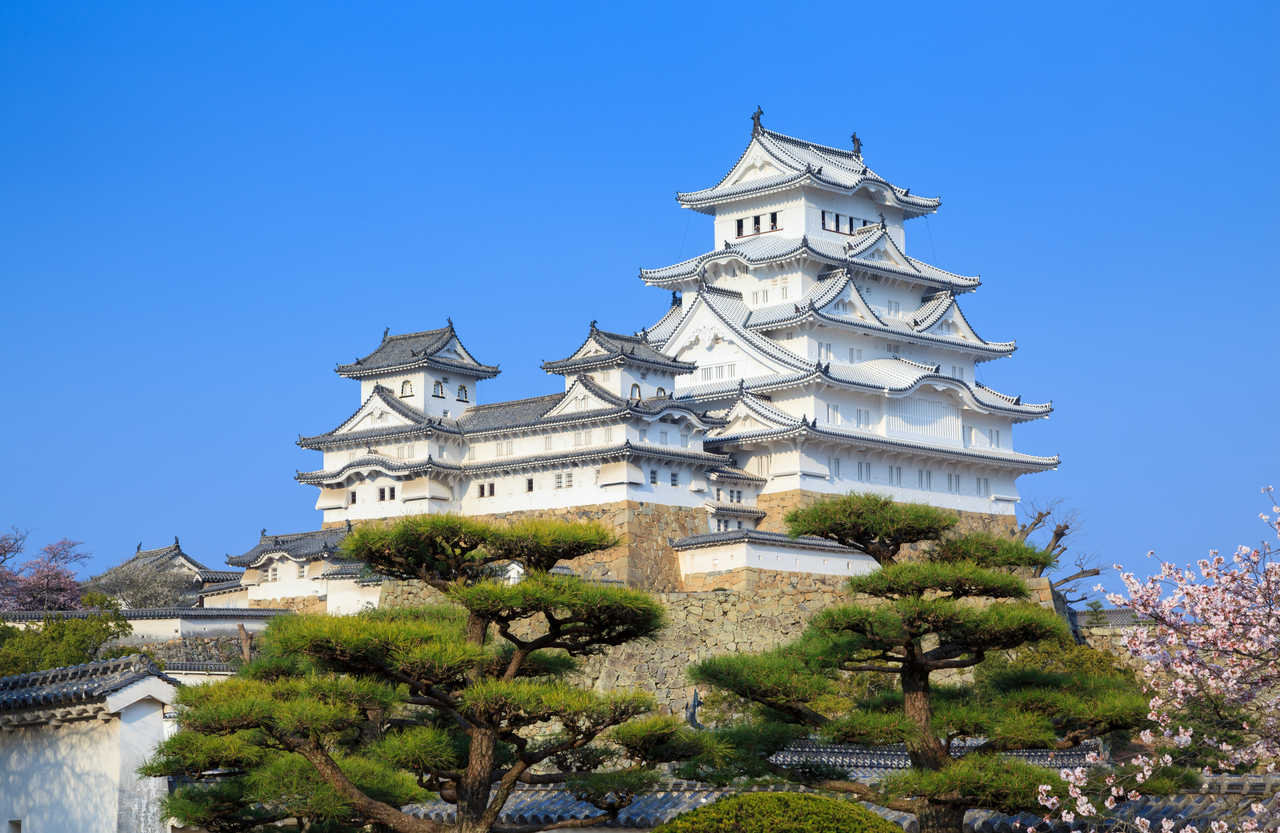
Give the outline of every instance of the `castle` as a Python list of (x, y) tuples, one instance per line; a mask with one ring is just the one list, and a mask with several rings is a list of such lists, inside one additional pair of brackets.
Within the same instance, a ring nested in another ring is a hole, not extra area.
[(620, 546), (569, 566), (580, 574), (660, 591), (709, 589), (766, 571), (840, 577), (874, 568), (867, 555), (824, 541), (783, 535), (785, 513), (823, 495), (865, 491), (956, 510), (969, 526), (1011, 526), (1020, 475), (1055, 468), (1059, 459), (1014, 450), (1013, 425), (1049, 416), (1052, 407), (993, 390), (976, 379), (979, 364), (1012, 355), (1016, 344), (980, 338), (957, 301), (980, 285), (978, 277), (955, 274), (907, 255), (906, 221), (935, 212), (941, 202), (892, 184), (867, 166), (856, 133), (849, 150), (819, 145), (765, 129), (756, 110), (750, 140), (727, 174), (711, 187), (677, 194), (680, 206), (712, 217), (712, 248), (677, 264), (640, 270), (640, 280), (672, 294), (664, 315), (628, 334), (601, 330), (592, 321), (583, 340), (566, 357), (541, 366), (563, 380), (563, 391), (513, 401), (484, 403), (480, 385), (500, 372), (466, 347), (453, 325), (403, 335), (386, 332), (373, 352), (335, 369), (341, 377), (360, 382), (360, 405), (352, 415), (327, 432), (298, 438), (298, 446), (323, 453), (319, 468), (295, 474), (298, 482), (317, 488), (321, 530), (280, 536), (263, 533), (255, 548), (228, 561), (247, 570), (240, 584), (216, 588), (207, 605), (326, 593), (323, 582), (357, 582), (357, 571), (342, 562), (336, 546), (350, 524), (427, 513), (451, 513), (500, 519), (545, 516), (602, 521), (618, 533)]

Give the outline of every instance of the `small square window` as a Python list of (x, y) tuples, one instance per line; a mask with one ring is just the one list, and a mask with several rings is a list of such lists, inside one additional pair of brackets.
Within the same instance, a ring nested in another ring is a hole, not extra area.
[(393, 486), (388, 488), (388, 500), (396, 500), (396, 487)]
[(379, 487), (378, 492), (378, 501), (386, 501), (386, 489), (383, 487)]
[(533, 478), (526, 478), (526, 492), (530, 492), (534, 491), (534, 482)]
[(573, 472), (567, 472), (565, 476), (565, 487), (570, 489), (573, 485)]
[(354, 506), (357, 502), (357, 493), (354, 489), (349, 492), (349, 504)]

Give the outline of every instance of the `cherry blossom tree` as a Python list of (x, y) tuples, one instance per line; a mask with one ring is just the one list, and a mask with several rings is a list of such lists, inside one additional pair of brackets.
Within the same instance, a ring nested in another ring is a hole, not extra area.
[(16, 567), (12, 566), (24, 551), (27, 535), (25, 531), (14, 528), (0, 535), (0, 610), (61, 610), (80, 608), (81, 591), (72, 567), (88, 559), (89, 554), (80, 550), (81, 543), (64, 538), (41, 548), (39, 555)]
[[(1155, 575), (1142, 579), (1118, 566), (1126, 594), (1108, 594), (1110, 603), (1133, 611), (1141, 625), (1130, 633), (1125, 647), (1136, 657), (1150, 697), (1150, 718), (1157, 730), (1145, 730), (1139, 737), (1150, 754), (1137, 755), (1125, 766), (1102, 773), (1082, 768), (1060, 772), (1069, 789), (1069, 801), (1061, 802), (1046, 784), (1041, 788), (1041, 803), (1051, 811), (1046, 820), (1108, 817), (1108, 829), (1148, 831), (1151, 823), (1139, 818), (1128, 819), (1114, 813), (1126, 799), (1138, 799), (1156, 779), (1180, 763), (1199, 765), (1204, 773), (1274, 772), (1280, 761), (1280, 566), (1275, 545), (1265, 541), (1257, 547), (1241, 547), (1228, 558), (1214, 551), (1191, 568), (1162, 561)], [(1263, 803), (1243, 804), (1233, 818), (1214, 819), (1208, 831), (1280, 831), (1280, 819), (1265, 818)], [(1259, 517), (1280, 537), (1280, 509), (1272, 486), (1264, 489), (1271, 511)], [(1161, 833), (1208, 833), (1191, 824), (1166, 823)]]

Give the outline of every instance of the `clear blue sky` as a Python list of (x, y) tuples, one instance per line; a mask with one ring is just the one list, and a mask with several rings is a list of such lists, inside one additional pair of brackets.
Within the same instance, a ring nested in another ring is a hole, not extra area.
[(1275, 3), (1009, 4), (793, 3), (549, 5), (366, 3), (71, 4), (12, 1), (0, 8), (0, 265), (6, 308), (0, 377), (5, 393), (0, 524), (31, 528), (34, 545), (65, 536), (86, 542), (94, 570), (179, 534), (187, 551), (212, 564), (253, 545), (260, 527), (289, 532), (318, 526), (314, 490), (291, 479), (320, 458), (293, 445), (296, 434), (327, 431), (356, 407), (357, 387), (331, 370), (376, 345), (382, 332), (434, 328), (451, 314), (469, 348), (504, 372), (479, 390), (485, 402), (556, 390), (537, 365), (577, 346), (589, 321), (629, 331), (657, 318), (670, 296), (640, 284), (636, 269), (680, 260), (711, 245), (710, 219), (677, 208), (673, 192), (712, 185), (743, 149), (757, 103), (769, 128), (838, 145), (856, 128), (870, 164), (897, 183), (945, 200), (938, 215), (909, 224), (909, 252), (952, 270), (983, 275), (984, 287), (961, 303), (984, 337), (1019, 340), (1016, 356), (981, 366), (983, 382), (1058, 407), (1053, 417), (1015, 432), (1020, 449), (1063, 456), (1061, 470), (1020, 480), (1026, 499), (1062, 499), (1082, 516), (1077, 547), (1143, 569), (1147, 549), (1181, 561), (1261, 538), (1259, 486), (1280, 479), (1276, 380), (1278, 146)]

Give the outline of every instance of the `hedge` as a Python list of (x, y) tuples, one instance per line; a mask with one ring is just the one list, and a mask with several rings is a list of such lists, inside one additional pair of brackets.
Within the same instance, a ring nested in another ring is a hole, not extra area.
[(807, 793), (760, 792), (731, 796), (684, 814), (656, 828), (652, 833), (903, 833), (900, 827), (855, 803)]

